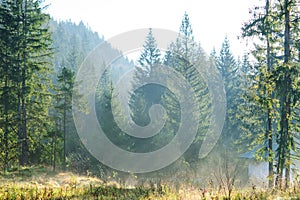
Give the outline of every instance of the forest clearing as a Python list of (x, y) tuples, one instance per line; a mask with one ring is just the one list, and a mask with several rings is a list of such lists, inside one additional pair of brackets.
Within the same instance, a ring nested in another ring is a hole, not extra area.
[[(0, 199), (167, 199), (300, 199), (300, 0), (230, 0), (202, 1), (200, 7), (193, 1), (172, 2), (172, 8), (163, 1), (157, 0), (146, 6), (138, 0), (132, 0), (139, 9), (121, 0), (116, 6), (104, 0), (75, 1), (69, 0), (0, 0)], [(117, 34), (106, 39), (103, 34), (117, 29)], [(170, 7), (167, 14), (165, 9), (160, 4)], [(88, 12), (81, 12), (85, 6)], [(207, 49), (207, 43), (213, 46)]]
[(48, 168), (42, 167), (32, 167), (30, 168), (24, 168), (13, 172), (9, 172), (5, 175), (0, 175), (0, 199), (14, 199), (18, 200), (25, 199), (94, 199), (120, 200), (122, 199), (141, 200), (178, 200), (182, 199), (197, 200), (217, 200), (234, 199), (232, 200), (247, 199), (256, 199), (260, 200), (267, 199), (300, 199), (300, 187), (297, 185), (284, 191), (264, 188), (258, 188), (254, 185), (251, 187), (240, 190), (233, 189), (229, 198), (228, 192), (221, 189), (206, 187), (208, 188), (199, 188), (179, 182), (177, 183), (159, 183), (157, 182), (143, 186), (138, 185), (134, 186), (118, 182), (116, 177), (104, 182), (98, 178), (74, 174), (70, 172), (66, 173), (54, 172)]

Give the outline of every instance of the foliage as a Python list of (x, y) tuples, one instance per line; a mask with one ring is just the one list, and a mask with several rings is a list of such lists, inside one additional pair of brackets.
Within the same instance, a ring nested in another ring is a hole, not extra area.
[[(113, 118), (122, 118), (124, 114), (114, 86), (123, 74), (133, 68), (133, 63), (124, 57), (118, 58), (112, 63), (103, 63), (108, 68), (100, 79), (95, 97), (97, 117), (106, 135), (113, 143), (127, 151), (142, 153), (157, 150), (171, 141), (179, 129), (182, 112), (178, 98), (168, 87), (180, 92), (181, 86), (175, 87), (169, 79), (164, 88), (156, 84), (144, 84), (153, 77), (161, 77), (156, 67), (163, 64), (180, 74), (195, 92), (195, 97), (183, 95), (179, 98), (186, 100), (195, 100), (195, 109), (188, 109), (189, 119), (197, 119), (199, 123), (195, 140), (183, 156), (171, 165), (150, 175), (170, 178), (179, 177), (183, 183), (199, 172), (203, 166), (219, 168), (219, 173), (215, 178), (225, 190), (216, 191), (189, 187), (166, 186), (161, 180), (146, 186), (129, 189), (102, 184), (85, 187), (78, 187), (71, 184), (67, 187), (39, 187), (9, 184), (4, 186), (0, 184), (0, 198), (22, 199), (27, 198), (79, 198), (152, 199), (209, 198), (205, 195), (217, 198), (264, 198), (272, 198), (281, 191), (259, 191), (254, 187), (249, 191), (241, 192), (235, 191), (236, 171), (241, 158), (237, 158), (241, 152), (252, 152), (257, 160), (269, 162), (269, 187), (286, 188), (290, 186), (290, 174), (293, 169), (294, 160), (299, 159), (300, 141), (300, 84), (299, 75), (300, 71), (299, 0), (265, 0), (265, 6), (256, 6), (250, 11), (251, 19), (242, 26), (242, 38), (250, 38), (254, 43), (253, 49), (249, 49), (251, 54), (245, 54), (241, 61), (232, 54), (229, 41), (226, 37), (218, 54), (214, 50), (208, 59), (200, 44), (195, 41), (189, 17), (186, 12), (182, 19), (178, 37), (169, 45), (164, 55), (158, 48), (151, 28), (148, 33), (135, 70), (133, 88), (138, 87), (130, 96), (130, 113), (134, 122), (141, 127), (146, 126), (151, 122), (149, 111), (152, 105), (159, 104), (165, 108), (165, 124), (158, 135), (145, 139), (135, 138), (124, 133)], [(81, 173), (94, 174), (102, 178), (108, 178), (111, 173), (115, 177), (119, 173), (111, 170), (92, 157), (77, 135), (71, 112), (75, 86), (74, 82), (75, 74), (88, 53), (105, 40), (82, 22), (76, 24), (70, 21), (57, 22), (51, 19), (41, 6), (42, 0), (0, 0), (0, 167), (4, 172), (4, 176), (15, 176), (15, 165), (25, 180), (33, 174), (32, 169), (21, 166), (40, 164), (52, 166), (54, 170), (67, 169)], [(226, 94), (227, 113), (221, 138), (214, 152), (220, 154), (209, 159), (198, 159), (198, 151), (212, 121), (211, 117), (212, 103), (204, 71), (217, 68), (222, 76)], [(298, 197), (299, 191), (295, 186), (294, 190), (279, 194), (284, 196), (292, 195)], [(119, 51), (107, 44), (108, 49), (114, 54)], [(203, 168), (202, 174), (213, 171)], [(215, 158), (224, 162), (212, 163)], [(178, 176), (171, 176), (173, 172), (178, 172)], [(229, 164), (227, 153), (231, 155)]]
[[(205, 134), (206, 134), (210, 121), (211, 102), (207, 84), (204, 78), (205, 74), (201, 73), (207, 68), (208, 64), (206, 56), (200, 44), (197, 44), (194, 40), (194, 38), (191, 24), (187, 13), (185, 13), (183, 17), (177, 39), (169, 45), (165, 55), (164, 64), (178, 72), (191, 87), (194, 91), (196, 97), (182, 97), (192, 99), (195, 101), (196, 110), (189, 110), (190, 117), (195, 119), (199, 118), (198, 131), (194, 142), (185, 154), (185, 158), (190, 162), (193, 162), (197, 160), (198, 150)], [(162, 98), (163, 104), (167, 111), (166, 110), (169, 120), (165, 125), (168, 129), (168, 134), (173, 137), (177, 130), (180, 122), (180, 106), (178, 101), (174, 95), (167, 89)], [(174, 85), (167, 83), (169, 88), (174, 88)], [(200, 118), (195, 116), (200, 114)], [(180, 88), (175, 88), (176, 90), (180, 90)]]
[[(291, 121), (295, 113), (296, 105), (299, 100), (296, 87), (299, 75), (299, 62), (295, 56), (298, 54), (297, 46), (297, 42), (293, 43), (291, 41), (299, 41), (299, 34), (295, 30), (299, 28), (299, 24), (293, 22), (298, 19), (299, 11), (297, 5), (297, 1), (289, 0), (275, 2), (266, 0), (265, 7), (255, 7), (253, 14), (253, 18), (243, 26), (243, 37), (252, 37), (258, 39), (254, 45), (255, 49), (252, 54), (256, 60), (252, 86), (249, 87), (251, 96), (247, 101), (253, 103), (262, 109), (261, 118), (265, 122), (259, 123), (266, 127), (264, 132), (254, 136), (258, 146), (257, 151), (261, 158), (266, 159), (269, 163), (269, 186), (273, 188), (274, 182), (274, 171), (273, 166), (276, 162), (276, 186), (281, 187), (284, 179), (287, 187), (289, 183), (292, 160), (291, 159), (291, 153), (295, 150), (294, 139), (297, 134), (292, 131), (296, 124)], [(285, 170), (285, 178), (283, 176)]]
[(5, 153), (4, 165), (7, 170), (9, 163), (16, 163), (17, 158), (20, 165), (27, 165), (30, 163), (37, 163), (43, 161), (43, 155), (47, 154), (47, 131), (51, 123), (49, 119), (48, 108), (51, 102), (50, 91), (51, 83), (49, 75), (50, 73), (50, 59), (52, 54), (50, 33), (48, 27), (43, 26), (49, 21), (49, 16), (43, 13), (43, 9), (40, 6), (40, 1), (11, 1), (2, 1), (0, 5), (1, 12), (0, 17), (1, 36), (0, 40), (1, 48), (5, 51), (1, 51), (1, 98), (1, 113), (5, 114), (0, 120), (3, 124), (4, 130), (2, 131), (4, 135)]
[(239, 95), (241, 91), (238, 86), (241, 78), (239, 72), (239, 67), (231, 51), (229, 41), (226, 37), (222, 45), (219, 55), (214, 58), (216, 66), (219, 70), (222, 76), (223, 82), (225, 88), (226, 96), (226, 117), (224, 125), (220, 142), (223, 147), (228, 148), (232, 151), (234, 146), (234, 142), (239, 136), (238, 124), (240, 124), (239, 119), (238, 121), (237, 115), (239, 111), (238, 106), (240, 102)]

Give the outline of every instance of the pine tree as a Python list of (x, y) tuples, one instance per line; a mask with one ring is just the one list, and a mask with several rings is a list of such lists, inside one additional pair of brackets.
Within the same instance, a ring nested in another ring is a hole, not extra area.
[[(0, 16), (1, 22), (1, 30), (7, 33), (1, 37), (0, 42), (7, 51), (2, 60), (9, 61), (8, 70), (13, 76), (9, 81), (12, 87), (9, 91), (11, 94), (15, 95), (15, 99), (9, 103), (12, 105), (18, 104), (10, 118), (16, 119), (15, 123), (9, 125), (13, 128), (9, 134), (13, 134), (13, 130), (17, 130), (19, 150), (19, 165), (26, 165), (30, 162), (35, 162), (41, 160), (40, 149), (43, 146), (42, 139), (46, 134), (48, 117), (47, 113), (50, 102), (49, 83), (49, 69), (51, 53), (51, 40), (47, 25), (45, 26), (49, 18), (48, 15), (44, 14), (40, 5), (41, 1), (21, 1), (7, 1), (1, 2), (1, 9), (6, 12), (1, 12)], [(34, 160), (33, 156), (29, 159), (29, 155), (38, 155)]]
[[(17, 99), (17, 91), (15, 86), (16, 78), (14, 74), (14, 65), (15, 59), (12, 55), (16, 53), (17, 50), (13, 48), (15, 44), (16, 35), (10, 35), (10, 31), (11, 32), (15, 30), (15, 16), (13, 16), (10, 7), (10, 2), (3, 1), (0, 5), (0, 13), (2, 14), (0, 18), (0, 49), (1, 47), (0, 56), (0, 95), (0, 111), (1, 115), (0, 118), (0, 130), (2, 145), (1, 150), (1, 154), (4, 155), (2, 160), (5, 172), (8, 169), (9, 161), (16, 156), (16, 151), (10, 151), (16, 143), (16, 133), (14, 133), (13, 126), (16, 122), (13, 117), (16, 113), (17, 107), (17, 102), (14, 100)], [(13, 23), (14, 27), (10, 27)]]
[(260, 100), (261, 96), (258, 91), (260, 81), (259, 78), (261, 74), (257, 69), (257, 67), (253, 66), (249, 63), (249, 59), (248, 55), (244, 55), (241, 67), (240, 74), (241, 79), (240, 84), (240, 88), (241, 90), (238, 97), (239, 101), (238, 109), (237, 118), (239, 122), (238, 128), (240, 133), (238, 138), (235, 142), (239, 152), (255, 152), (255, 155), (253, 155), (256, 159), (261, 160), (266, 159), (267, 146), (265, 145), (266, 141), (265, 134), (265, 109), (263, 105)]
[[(274, 136), (273, 125), (275, 121), (276, 109), (276, 99), (274, 95), (274, 91), (275, 85), (271, 78), (274, 70), (274, 61), (273, 56), (276, 49), (276, 45), (272, 42), (271, 35), (277, 32), (278, 27), (276, 27), (276, 23), (274, 23), (274, 14), (271, 8), (270, 1), (266, 0), (265, 8), (261, 8), (261, 11), (256, 11), (260, 9), (256, 6), (254, 13), (254, 19), (245, 25), (243, 29), (244, 33), (243, 34), (248, 37), (256, 36), (267, 45), (256, 45), (257, 51), (253, 53), (254, 57), (257, 59), (258, 63), (256, 68), (257, 72), (256, 76), (254, 77), (255, 81), (253, 89), (258, 91), (257, 92), (253, 92), (255, 96), (253, 100), (258, 104), (262, 105), (262, 109), (265, 114), (262, 114), (266, 119), (264, 123), (266, 127), (264, 133), (263, 141), (257, 141), (264, 144), (259, 150), (261, 156), (268, 161), (269, 165), (269, 187), (273, 187), (274, 182), (273, 161), (274, 158), (273, 141)], [(259, 14), (256, 12), (262, 12)]]
[[(278, 138), (277, 137), (279, 146), (277, 152), (278, 156), (277, 169), (277, 178), (276, 182), (279, 187), (283, 184), (281, 182), (283, 178), (285, 181), (285, 187), (289, 187), (290, 179), (290, 173), (292, 161), (291, 158), (291, 151), (295, 150), (294, 141), (294, 136), (292, 133), (292, 123), (291, 123), (293, 111), (295, 108), (296, 103), (300, 99), (296, 99), (297, 95), (297, 89), (293, 86), (299, 77), (299, 61), (295, 60), (295, 56), (297, 51), (296, 43), (291, 41), (295, 41), (299, 40), (299, 23), (294, 23), (298, 18), (299, 12), (297, 2), (296, 0), (284, 0), (279, 2), (277, 6), (278, 12), (278, 17), (282, 20), (283, 30), (283, 45), (282, 43), (283, 51), (283, 59), (279, 61), (278, 67), (276, 67), (275, 71), (277, 88), (280, 101), (280, 128)], [(285, 168), (285, 178), (283, 176), (283, 171)]]
[(145, 44), (143, 45), (143, 49), (139, 58), (138, 61), (139, 66), (143, 68), (146, 72), (150, 73), (151, 69), (157, 65), (160, 64), (160, 58), (161, 54), (159, 49), (157, 47), (156, 41), (152, 31), (152, 28), (149, 28), (149, 31), (147, 36), (146, 37)]
[[(131, 116), (133, 120), (137, 125), (142, 126), (146, 126), (155, 121), (151, 121), (149, 113), (150, 109), (153, 104), (161, 104), (161, 98), (164, 92), (165, 88), (159, 84), (149, 83), (152, 80), (156, 80), (160, 81), (161, 77), (158, 68), (161, 63), (161, 55), (160, 51), (157, 46), (156, 40), (154, 36), (151, 28), (150, 27), (147, 35), (139, 58), (136, 65), (132, 85), (132, 87), (135, 91), (132, 92), (130, 102)], [(160, 133), (159, 136), (155, 136), (154, 138), (138, 139), (134, 139), (134, 150), (141, 152), (148, 152), (156, 149), (161, 145), (158, 139), (161, 135)]]
[(67, 150), (66, 145), (67, 139), (67, 135), (68, 131), (67, 130), (68, 124), (71, 120), (70, 119), (70, 113), (72, 106), (72, 97), (74, 85), (75, 74), (72, 70), (72, 69), (66, 67), (64, 61), (62, 64), (61, 72), (58, 74), (57, 79), (58, 86), (57, 87), (57, 103), (56, 107), (58, 111), (58, 113), (60, 113), (62, 128), (63, 137), (63, 169), (66, 170), (66, 166)]
[[(295, 108), (293, 111), (293, 117), (291, 121), (293, 123), (292, 128), (293, 135), (295, 135), (295, 144), (296, 148), (295, 152), (299, 152), (300, 150), (300, 113), (300, 101), (298, 100), (295, 104)], [(296, 80), (295, 83), (295, 99), (300, 99), (300, 80)], [(297, 45), (298, 55), (298, 60), (300, 60), (300, 41)], [(300, 158), (299, 154), (294, 153), (293, 157), (298, 160), (300, 159)]]
[(124, 114), (121, 108), (121, 105), (118, 99), (119, 98), (117, 93), (115, 93), (115, 89), (113, 84), (111, 70), (111, 66), (107, 67), (102, 76), (97, 87), (96, 94), (96, 113), (103, 131), (112, 142), (117, 146), (126, 150), (133, 150), (134, 145), (134, 141), (132, 137), (123, 132), (118, 125), (118, 123), (124, 123), (125, 119), (124, 118)]
[(239, 102), (238, 96), (240, 91), (238, 86), (239, 82), (239, 73), (237, 64), (231, 52), (230, 47), (229, 41), (226, 37), (222, 45), (219, 55), (216, 60), (216, 65), (220, 72), (222, 76), (226, 94), (226, 104), (227, 102), (226, 111), (226, 117), (225, 122), (222, 133), (221, 142), (227, 149), (227, 147), (231, 148), (233, 147), (233, 143), (238, 136), (239, 133), (238, 128), (238, 122), (236, 117), (237, 111), (237, 106)]
[[(185, 80), (189, 82), (195, 93), (196, 97), (194, 97), (196, 101), (195, 104), (196, 110), (190, 110), (191, 117), (194, 117), (201, 113), (199, 123), (198, 132), (194, 143), (186, 153), (185, 156), (190, 162), (197, 160), (198, 151), (203, 138), (203, 136), (206, 132), (208, 128), (210, 119), (209, 116), (211, 103), (209, 99), (209, 95), (208, 88), (203, 77), (203, 74), (200, 74), (199, 68), (205, 68), (208, 64), (203, 50), (200, 45), (195, 42), (194, 39), (193, 33), (188, 14), (185, 13), (182, 20), (178, 36), (175, 42), (171, 43), (167, 50), (165, 57), (164, 64), (180, 73)], [(172, 137), (175, 134), (180, 122), (180, 106), (178, 101), (174, 95), (168, 91), (163, 95), (163, 105), (165, 106), (168, 118), (169, 118), (166, 124)], [(171, 89), (175, 86), (169, 85)], [(191, 97), (183, 97), (186, 98), (193, 98)]]
[[(159, 74), (154, 74), (154, 68), (160, 64), (160, 51), (157, 47), (156, 41), (151, 28), (149, 28), (149, 31), (146, 37), (145, 44), (143, 45), (143, 49), (140, 56), (138, 60), (138, 64), (135, 68), (135, 73), (133, 78), (132, 87), (137, 89), (131, 94), (130, 105), (132, 113), (131, 115), (133, 119), (138, 125), (143, 126), (147, 125), (150, 121), (148, 114), (149, 108), (154, 102), (157, 103), (156, 99), (160, 100), (160, 96), (162, 92), (162, 88), (153, 87), (153, 84), (147, 85), (144, 85), (148, 80), (149, 81), (150, 76), (156, 76)], [(143, 85), (141, 88), (137, 88)]]
[[(254, 55), (258, 62), (256, 81), (257, 88), (256, 102), (262, 104), (265, 112), (266, 119), (265, 142), (264, 142), (267, 155), (266, 158), (269, 163), (269, 186), (272, 187), (274, 182), (273, 173), (274, 160), (277, 164), (276, 177), (276, 182), (277, 187), (281, 188), (283, 179), (288, 187), (289, 182), (291, 159), (291, 152), (294, 148), (294, 136), (291, 132), (292, 126), (291, 119), (296, 100), (295, 96), (296, 92), (292, 86), (296, 81), (299, 71), (297, 67), (297, 60), (295, 63), (294, 57), (296, 49), (295, 43), (291, 43), (292, 40), (297, 41), (298, 33), (294, 31), (299, 26), (292, 21), (296, 18), (297, 11), (296, 1), (284, 1), (274, 2), (267, 0), (264, 8), (256, 7), (254, 11), (254, 18), (243, 27), (243, 35), (247, 37), (256, 36), (263, 43), (255, 45)], [(275, 136), (277, 146), (275, 157), (273, 151), (273, 145)], [(279, 122), (279, 128), (276, 132), (273, 128), (277, 121), (277, 117)], [(285, 178), (282, 176), (285, 169)]]

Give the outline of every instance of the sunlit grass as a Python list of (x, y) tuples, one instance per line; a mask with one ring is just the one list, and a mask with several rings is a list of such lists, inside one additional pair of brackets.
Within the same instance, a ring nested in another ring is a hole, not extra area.
[(145, 186), (127, 187), (124, 185), (112, 181), (105, 183), (101, 180), (95, 177), (90, 177), (77, 175), (70, 173), (53, 173), (49, 169), (42, 167), (33, 167), (31, 168), (25, 168), (3, 174), (0, 177), (0, 199), (14, 199), (18, 200), (25, 199), (91, 199), (114, 199), (118, 200), (120, 199), (129, 200), (134, 199), (148, 200), (152, 199), (159, 200), (177, 200), (222, 199), (300, 199), (300, 188), (297, 184), (291, 188), (284, 191), (265, 189), (257, 189), (256, 187), (252, 187), (240, 190), (234, 189), (230, 197), (222, 189), (210, 188), (203, 189), (184, 183), (156, 183)]

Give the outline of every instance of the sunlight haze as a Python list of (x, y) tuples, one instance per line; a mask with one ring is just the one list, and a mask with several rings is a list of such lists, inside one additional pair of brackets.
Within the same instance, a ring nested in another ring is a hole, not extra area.
[(70, 20), (77, 23), (81, 21), (90, 26), (93, 31), (96, 31), (106, 39), (124, 32), (140, 28), (159, 28), (168, 29), (174, 31), (178, 31), (180, 26), (181, 20), (185, 11), (188, 13), (191, 23), (196, 41), (199, 41), (206, 52), (210, 53), (214, 47), (218, 52), (226, 35), (230, 41), (233, 53), (237, 56), (243, 54), (245, 46), (245, 41), (238, 40), (241, 30), (242, 24), (249, 19), (249, 9), (253, 7), (258, 0), (229, 0), (225, 1), (221, 0), (209, 1), (199, 0), (201, 1), (174, 1), (168, 0), (160, 1), (156, 0), (152, 1), (126, 0), (128, 1), (106, 0), (88, 0), (84, 1), (60, 0), (46, 0), (46, 4), (50, 5), (47, 10), (55, 20)]

